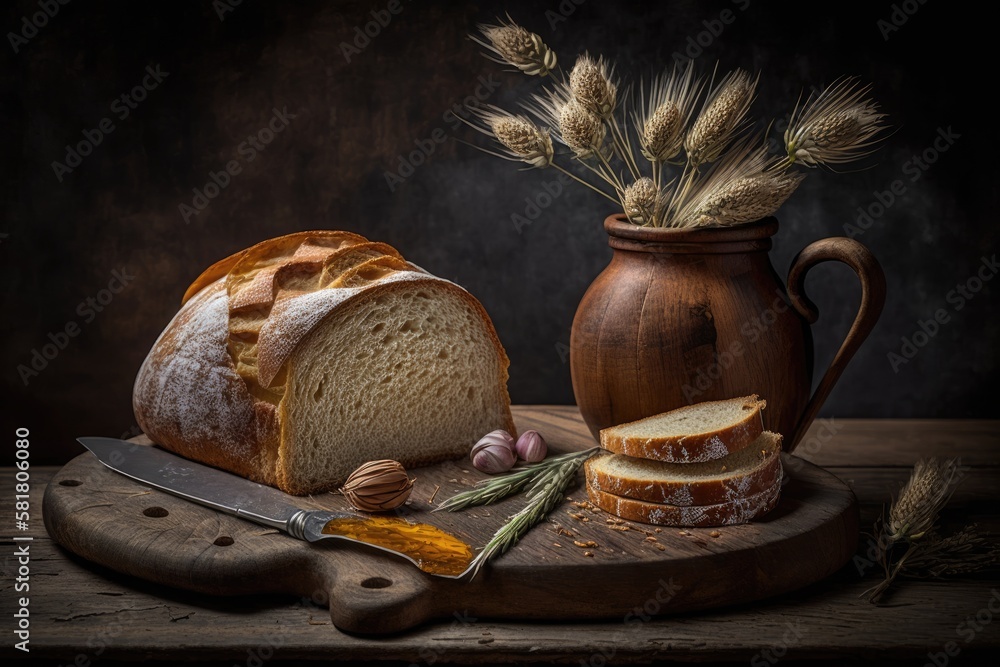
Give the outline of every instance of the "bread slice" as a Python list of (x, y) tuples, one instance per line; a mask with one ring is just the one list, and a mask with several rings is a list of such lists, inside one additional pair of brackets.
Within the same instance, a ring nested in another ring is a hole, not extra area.
[(633, 457), (669, 462), (690, 463), (717, 460), (747, 447), (763, 432), (763, 423), (760, 413), (767, 403), (754, 395), (726, 400), (700, 403), (632, 422), (604, 429), (600, 433), (600, 444), (605, 450)]
[(406, 262), (395, 249), (348, 232), (320, 231), (293, 234), (261, 243), (213, 265), (189, 289), (182, 308), (159, 337), (137, 376), (132, 400), (138, 422), (153, 441), (176, 453), (300, 495), (337, 488), (356, 467), (370, 460), (392, 458), (410, 468), (467, 455), (470, 446), (485, 433), (499, 428), (514, 432), (506, 386), (508, 360), (482, 305), (464, 289)]
[(587, 490), (590, 501), (601, 509), (625, 520), (657, 525), (687, 527), (705, 527), (731, 525), (745, 523), (762, 516), (774, 508), (780, 498), (781, 478), (771, 487), (757, 493), (718, 504), (683, 506), (637, 500), (609, 493), (588, 485)]
[(692, 463), (670, 463), (610, 454), (592, 458), (585, 463), (587, 484), (601, 491), (638, 500), (683, 506), (720, 504), (769, 489), (781, 476), (780, 452), (782, 439), (780, 435), (765, 431), (750, 446), (715, 461)]

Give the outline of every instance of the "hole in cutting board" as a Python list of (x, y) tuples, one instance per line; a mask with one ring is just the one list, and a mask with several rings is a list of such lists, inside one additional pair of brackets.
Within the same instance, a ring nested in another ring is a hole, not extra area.
[(362, 581), (360, 585), (365, 588), (376, 589), (386, 588), (392, 585), (393, 581), (382, 577), (371, 577)]
[(153, 506), (155, 507), (150, 507), (143, 510), (143, 514), (148, 517), (156, 518), (160, 518), (168, 516), (169, 512), (165, 509), (161, 507), (157, 507)]
[(67, 480), (62, 480), (58, 483), (62, 486), (73, 487), (82, 485), (82, 481), (71, 479), (65, 479)]
[(213, 544), (217, 546), (223, 547), (228, 546), (234, 544), (234, 539), (229, 536), (219, 536), (214, 540)]

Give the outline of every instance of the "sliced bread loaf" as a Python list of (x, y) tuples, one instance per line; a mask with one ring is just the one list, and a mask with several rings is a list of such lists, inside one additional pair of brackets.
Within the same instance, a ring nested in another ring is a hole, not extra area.
[(748, 522), (769, 512), (777, 503), (780, 495), (781, 483), (780, 478), (771, 487), (760, 492), (731, 500), (727, 502), (708, 505), (683, 506), (637, 500), (609, 493), (588, 485), (587, 490), (591, 502), (603, 510), (626, 520), (657, 525), (688, 527), (705, 527), (731, 525)]
[(585, 464), (587, 484), (600, 491), (639, 500), (682, 506), (719, 504), (762, 492), (772, 487), (781, 475), (780, 451), (782, 439), (780, 435), (765, 431), (748, 447), (717, 460), (697, 463), (670, 463), (610, 454), (590, 459)]
[(410, 468), (465, 455), (482, 434), (500, 428), (514, 432), (506, 386), (508, 360), (482, 305), (464, 289), (408, 263), (391, 247), (345, 231), (300, 232), (264, 242), (212, 265), (188, 290), (182, 307), (157, 340), (139, 372), (132, 397), (138, 423), (156, 443), (176, 453), (300, 495), (336, 488), (358, 466), (370, 460), (392, 458)]
[(716, 460), (743, 449), (750, 445), (764, 430), (760, 413), (767, 403), (754, 395), (744, 397), (696, 404), (636, 421), (604, 429), (600, 432), (600, 444), (605, 450), (633, 457), (669, 462), (690, 463)]

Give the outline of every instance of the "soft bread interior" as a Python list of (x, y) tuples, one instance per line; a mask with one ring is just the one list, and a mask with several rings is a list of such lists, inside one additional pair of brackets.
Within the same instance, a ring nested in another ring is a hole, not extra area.
[(751, 398), (737, 398), (728, 400), (700, 403), (636, 421), (606, 429), (609, 434), (621, 438), (651, 439), (693, 435), (712, 432), (732, 426), (745, 419), (750, 411), (757, 409), (758, 401)]
[(722, 458), (706, 462), (678, 463), (662, 462), (615, 454), (606, 455), (596, 459), (591, 463), (593, 471), (630, 480), (636, 484), (663, 482), (700, 482), (723, 481), (737, 475), (746, 473), (760, 467), (779, 454), (781, 446), (781, 436), (771, 432), (763, 432), (750, 446)]
[(483, 434), (498, 428), (511, 428), (508, 406), (506, 361), (495, 343), (490, 328), (469, 297), (452, 285), (423, 282), (399, 283), (392, 290), (357, 298), (323, 320), (298, 347), (289, 364), (286, 391), (281, 404), (284, 428), (279, 455), (279, 475), (300, 494), (338, 486), (361, 464), (374, 459), (396, 459), (408, 468), (464, 455)]

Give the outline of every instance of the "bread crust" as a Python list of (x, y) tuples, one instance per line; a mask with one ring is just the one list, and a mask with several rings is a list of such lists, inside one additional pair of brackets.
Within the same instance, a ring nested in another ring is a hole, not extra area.
[[(603, 429), (600, 433), (600, 447), (615, 453), (634, 457), (666, 462), (685, 463), (704, 462), (718, 459), (741, 450), (751, 444), (763, 431), (763, 424), (760, 413), (766, 405), (766, 401), (759, 399), (757, 395), (742, 397), (746, 414), (736, 423), (721, 429), (700, 433), (649, 438), (622, 436), (617, 430), (644, 420), (640, 420)], [(708, 402), (702, 404), (728, 403), (734, 399)]]
[(729, 502), (770, 489), (781, 478), (781, 436), (776, 434), (776, 442), (761, 454), (752, 468), (734, 471), (721, 479), (679, 479), (645, 480), (616, 475), (600, 469), (597, 456), (585, 462), (586, 483), (600, 491), (637, 500), (683, 506), (711, 505)]
[(588, 485), (587, 490), (591, 502), (603, 510), (625, 520), (656, 525), (683, 527), (706, 527), (732, 525), (748, 522), (764, 515), (775, 507), (780, 497), (781, 483), (780, 479), (772, 487), (756, 494), (724, 503), (693, 506), (681, 506), (643, 501), (610, 494)]
[[(479, 314), (497, 354), (505, 423), (497, 426), (514, 432), (506, 384), (509, 361), (484, 306), (463, 288), (404, 262), (395, 249), (348, 232), (315, 231), (301, 232), (261, 243), (218, 262), (197, 278), (186, 293), (184, 304), (154, 344), (136, 378), (132, 404), (140, 427), (153, 440), (168, 450), (298, 495), (321, 490), (302, 486), (288, 476), (281, 466), (284, 390), (282, 383), (297, 348), (319, 324), (342, 309), (404, 285), (427, 283), (458, 295)], [(294, 263), (316, 273), (318, 287), (310, 293), (273, 284), (270, 302), (248, 294), (244, 310), (252, 314), (259, 305), (267, 306), (255, 330), (233, 331), (234, 316), (247, 319), (246, 313), (233, 314), (231, 296), (241, 288), (259, 288), (251, 283), (255, 273)], [(323, 273), (326, 260), (345, 248), (361, 244), (383, 254), (384, 260), (359, 259), (359, 263), (388, 268), (388, 272), (358, 272), (355, 265), (347, 269), (352, 287), (334, 288), (329, 285), (341, 276)], [(234, 344), (252, 345), (253, 365), (234, 355)], [(415, 466), (440, 461), (443, 457), (416, 457), (403, 465)], [(366, 283), (364, 275), (376, 276)]]

